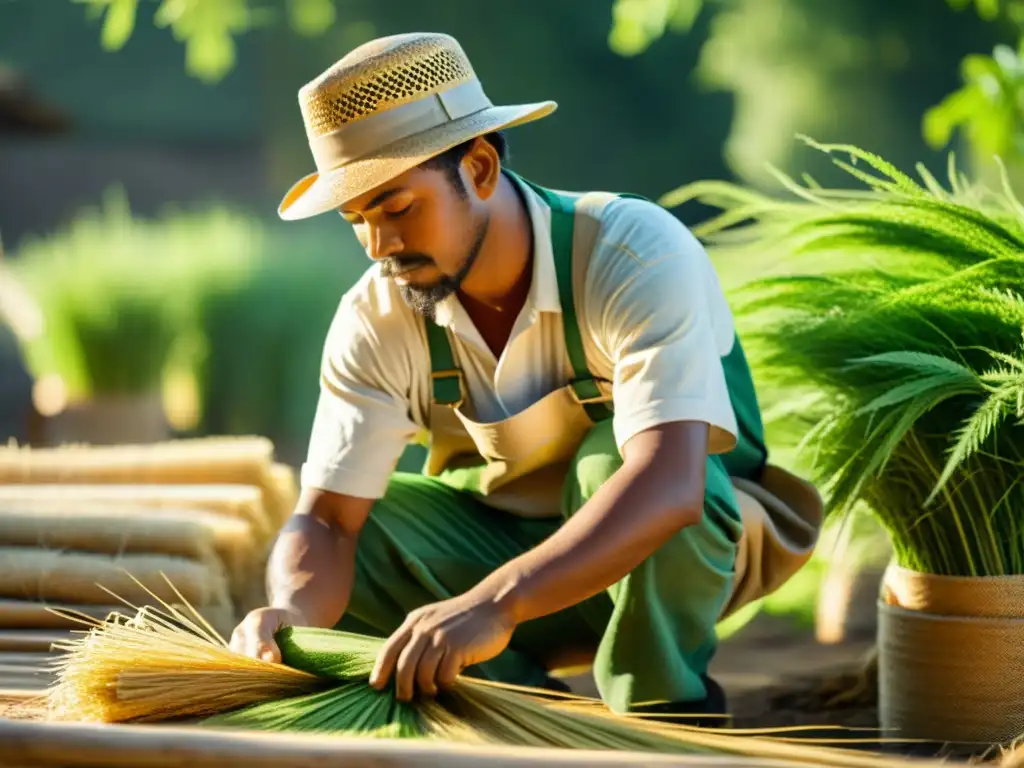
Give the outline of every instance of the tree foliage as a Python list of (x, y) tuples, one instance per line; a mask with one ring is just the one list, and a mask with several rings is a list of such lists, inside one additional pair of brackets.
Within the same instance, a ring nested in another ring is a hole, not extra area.
[(1016, 46), (997, 45), (991, 55), (976, 54), (965, 57), (961, 65), (962, 86), (926, 113), (923, 122), (924, 137), (933, 148), (946, 147), (956, 130), (961, 130), (975, 153), (988, 156), (997, 155), (1009, 159), (1024, 158), (1024, 112), (1021, 101), (1024, 93), (1024, 0), (947, 0), (956, 10), (964, 10), (972, 5), (983, 19), (1008, 25), (1017, 40)]
[[(281, 9), (255, 0), (160, 0), (151, 3), (137, 0), (72, 0), (87, 6), (90, 19), (102, 19), (101, 43), (105, 50), (119, 51), (131, 37), (142, 5), (155, 7), (153, 21), (157, 27), (169, 29), (176, 40), (184, 44), (186, 72), (206, 82), (216, 83), (229, 73), (236, 64), (235, 38), (260, 25), (279, 22)], [(298, 34), (309, 36), (319, 35), (329, 29), (336, 21), (335, 0), (287, 0), (283, 8), (290, 27)]]

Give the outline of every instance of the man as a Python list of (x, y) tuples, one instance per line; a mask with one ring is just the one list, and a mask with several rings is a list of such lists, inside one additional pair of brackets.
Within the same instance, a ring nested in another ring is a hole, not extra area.
[[(278, 212), (289, 221), (336, 210), (351, 224), (374, 265), (343, 298), (325, 343), (320, 395), (297, 509), (273, 549), (268, 568), (269, 605), (246, 616), (231, 638), (235, 650), (266, 659), (280, 658), (273, 634), (284, 625), (333, 626), (388, 637), (370, 681), (377, 687), (393, 684), (400, 699), (433, 694), (464, 672), (522, 685), (555, 687), (548, 671), (581, 649), (590, 654), (600, 695), (615, 711), (691, 714), (704, 725), (727, 713), (724, 692), (706, 673), (716, 646), (714, 626), (723, 615), (783, 582), (810, 555), (821, 516), (814, 489), (768, 465), (753, 386), (716, 276), (698, 241), (674, 217), (651, 202), (605, 194), (561, 195), (526, 181), (505, 169), (505, 129), (551, 114), (555, 103), (493, 107), (457, 41), (444, 35), (414, 34), (373, 41), (352, 52), (299, 92), (316, 171), (291, 188)], [(424, 430), (431, 450), (422, 474), (392, 473), (404, 446)]]

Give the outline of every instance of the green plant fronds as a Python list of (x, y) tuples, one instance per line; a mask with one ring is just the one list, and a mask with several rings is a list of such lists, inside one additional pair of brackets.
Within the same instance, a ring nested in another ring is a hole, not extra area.
[(425, 729), (414, 705), (397, 701), (391, 691), (378, 691), (372, 688), (364, 680), (339, 684), (321, 692), (258, 704), (205, 719), (203, 724), (214, 727), (242, 727), (256, 730), (310, 732), (392, 738), (406, 738), (424, 736)]
[[(1006, 181), (998, 193), (970, 182), (949, 158), (947, 190), (920, 164), (921, 185), (879, 157), (851, 146), (808, 143), (819, 151), (847, 153), (867, 170), (836, 162), (867, 188), (852, 191), (811, 189), (796, 202), (773, 204), (770, 199), (691, 185), (690, 194), (705, 193), (726, 207), (706, 229), (709, 253), (717, 266), (736, 270), (745, 278), (728, 288), (733, 314), (750, 363), (770, 434), (793, 448), (793, 460), (823, 489), (831, 517), (847, 516), (856, 507), (867, 506), (891, 538), (897, 562), (909, 568), (948, 575), (1024, 574), (1024, 347), (1021, 342), (1024, 325), (1024, 209)], [(791, 182), (782, 191), (794, 194)]]
[(984, 373), (979, 379), (988, 392), (988, 396), (956, 432), (956, 441), (949, 451), (949, 457), (941, 475), (925, 503), (931, 504), (967, 459), (976, 454), (988, 443), (1000, 425), (1009, 420), (1016, 426), (1020, 426), (1024, 410), (1024, 356), (1017, 358), (993, 351), (987, 350), (992, 357), (1007, 366)]
[(369, 678), (380, 650), (383, 646), (383, 639), (349, 633), (342, 631), (307, 627), (299, 630), (289, 627), (279, 631), (276, 637), (282, 656), (282, 663), (294, 668), (313, 673), (321, 677), (351, 681)]
[(1024, 304), (1012, 289), (1024, 282), (1024, 262), (1012, 258), (984, 263), (943, 278), (902, 287), (873, 273), (862, 279), (858, 274), (846, 280), (800, 275), (761, 281), (736, 303), (737, 322), (750, 358), (762, 380), (801, 379), (835, 390), (854, 394), (874, 380), (874, 369), (850, 368), (849, 362), (895, 351), (927, 353), (988, 367), (993, 360), (981, 347), (1008, 354), (1016, 353), (1020, 342), (1020, 329), (1024, 324)]
[[(926, 191), (910, 177), (882, 158), (861, 148), (847, 144), (822, 144), (803, 134), (798, 134), (797, 138), (809, 146), (829, 154), (836, 152), (843, 152), (850, 155), (854, 161), (861, 160), (888, 179), (889, 181), (864, 174), (853, 174), (854, 169), (846, 164), (842, 164), (851, 174), (856, 175), (869, 185), (877, 189), (896, 190), (912, 195), (924, 194)], [(842, 161), (833, 160), (838, 164)]]

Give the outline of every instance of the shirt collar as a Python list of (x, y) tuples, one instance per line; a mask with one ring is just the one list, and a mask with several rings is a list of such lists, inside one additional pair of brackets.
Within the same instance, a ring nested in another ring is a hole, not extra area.
[[(551, 210), (535, 191), (512, 174), (506, 176), (522, 194), (530, 220), (533, 236), (533, 273), (531, 286), (524, 308), (524, 312), (544, 312), (561, 313), (561, 306), (554, 257), (551, 242)], [(463, 322), (469, 322), (456, 297), (453, 295), (440, 302), (436, 307), (435, 320), (438, 325), (459, 331)]]

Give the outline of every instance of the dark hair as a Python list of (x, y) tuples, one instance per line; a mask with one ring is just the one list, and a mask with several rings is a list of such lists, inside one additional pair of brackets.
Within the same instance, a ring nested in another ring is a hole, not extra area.
[[(429, 159), (421, 164), (422, 168), (441, 171), (446, 174), (452, 185), (464, 195), (466, 191), (459, 173), (459, 165), (476, 139), (472, 139), (453, 147), (440, 154)], [(494, 131), (483, 136), (495, 149), (502, 165), (506, 164), (509, 153), (507, 140), (503, 131)]]

